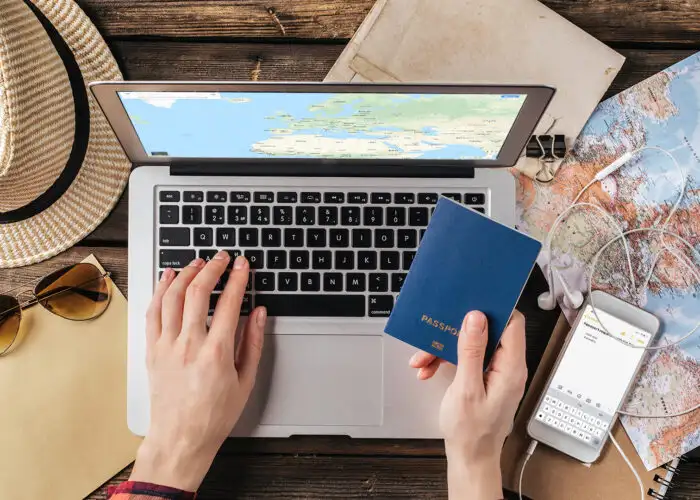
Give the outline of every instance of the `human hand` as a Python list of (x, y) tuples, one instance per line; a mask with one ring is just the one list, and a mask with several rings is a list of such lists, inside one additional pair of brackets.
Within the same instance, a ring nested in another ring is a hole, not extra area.
[[(487, 319), (481, 312), (471, 311), (464, 319), (458, 342), (458, 365), (455, 379), (445, 393), (440, 410), (440, 427), (445, 439), (446, 454), (448, 459), (448, 480), (450, 496), (455, 498), (502, 499), (500, 456), (503, 444), (510, 431), (518, 405), (523, 395), (527, 378), (527, 368), (525, 358), (525, 318), (520, 312), (515, 311), (501, 338), (500, 345), (494, 354), (487, 370), (483, 371), (484, 357), (488, 339)], [(428, 355), (420, 353), (412, 359), (412, 365), (424, 369), (422, 378), (430, 378), (440, 365)]]
[(198, 258), (176, 276), (172, 269), (166, 270), (157, 286), (147, 314), (147, 361), (151, 399), (150, 429), (138, 452), (130, 480), (154, 483), (189, 491), (198, 489), (218, 450), (238, 420), (253, 388), (263, 345), (266, 312), (264, 307), (256, 308), (250, 315), (237, 345), (234, 339), (249, 273), (249, 265), (245, 257), (237, 257), (226, 286), (217, 304), (208, 333), (206, 325), (210, 295), (230, 261), (229, 255), (222, 251), (206, 264)]

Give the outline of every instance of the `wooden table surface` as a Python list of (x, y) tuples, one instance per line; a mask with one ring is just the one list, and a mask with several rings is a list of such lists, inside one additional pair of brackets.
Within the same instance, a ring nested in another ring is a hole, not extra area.
[[(373, 0), (77, 0), (107, 39), (127, 79), (172, 80), (249, 80), (258, 65), (260, 80), (321, 81), (372, 5)], [(278, 497), (297, 498), (446, 498), (445, 459), (441, 441), (350, 440), (338, 437), (306, 437), (289, 439), (229, 440), (223, 447), (201, 489), (199, 499)], [(544, 0), (545, 4), (627, 57), (627, 61), (607, 94), (612, 95), (700, 49), (700, 0)], [(119, 288), (127, 293), (127, 198), (125, 193), (115, 210), (103, 224), (75, 248), (42, 264), (0, 273), (0, 290), (93, 254), (111, 271)], [(536, 296), (545, 287), (541, 273), (534, 274), (519, 305), (528, 318), (528, 364), (532, 374), (545, 347), (558, 313), (545, 313), (536, 309)], [(700, 462), (692, 460), (682, 466), (671, 499), (700, 499)], [(112, 484), (128, 478), (128, 468), (113, 478)], [(88, 498), (105, 499), (105, 486)]]

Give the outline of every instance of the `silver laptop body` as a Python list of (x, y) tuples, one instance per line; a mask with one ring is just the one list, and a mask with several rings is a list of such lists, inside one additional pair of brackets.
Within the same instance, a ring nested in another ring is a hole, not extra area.
[(148, 433), (149, 397), (145, 355), (145, 313), (160, 272), (166, 267), (181, 268), (197, 255), (209, 259), (219, 248), (246, 255), (254, 268), (244, 310), (266, 304), (270, 316), (258, 379), (251, 399), (232, 436), (282, 437), (297, 434), (338, 434), (361, 438), (439, 438), (438, 408), (455, 368), (446, 364), (432, 380), (419, 382), (407, 362), (415, 349), (382, 333), (385, 324), (438, 196), (447, 195), (509, 226), (515, 223), (515, 183), (508, 170), (517, 160), (554, 92), (547, 87), (500, 86), (199, 83), (100, 82), (90, 86), (134, 166), (129, 186), (129, 249), (128, 426), (138, 436)]

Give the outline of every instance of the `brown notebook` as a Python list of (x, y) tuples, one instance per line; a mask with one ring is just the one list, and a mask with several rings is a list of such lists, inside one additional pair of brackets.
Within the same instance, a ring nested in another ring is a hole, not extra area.
[[(587, 465), (542, 444), (537, 447), (526, 467), (523, 482), (523, 494), (535, 500), (558, 500), (565, 498), (572, 500), (594, 500), (598, 499), (639, 500), (639, 488), (634, 477), (621, 456), (611, 443), (607, 443), (599, 460), (595, 463)], [(553, 366), (570, 330), (563, 314), (558, 321), (542, 359), (516, 417), (513, 432), (506, 441), (502, 456), (503, 485), (513, 491), (518, 491), (518, 479), (524, 456), (530, 441), (526, 431), (526, 426)], [(647, 472), (622, 426), (616, 423), (614, 435), (645, 484), (644, 492), (651, 498), (661, 499), (665, 497), (668, 488), (664, 483), (670, 481), (678, 464), (678, 459), (666, 466)]]

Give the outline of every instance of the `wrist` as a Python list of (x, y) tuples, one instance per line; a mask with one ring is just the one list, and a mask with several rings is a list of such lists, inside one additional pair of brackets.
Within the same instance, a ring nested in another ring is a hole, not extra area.
[(214, 458), (216, 451), (212, 453), (175, 443), (171, 445), (162, 445), (146, 437), (139, 448), (130, 478), (131, 481), (147, 482), (178, 489), (189, 492), (196, 492), (200, 486)]
[(494, 455), (487, 455), (476, 458), (470, 458), (461, 453), (454, 451), (447, 451), (448, 469), (448, 485), (449, 497), (454, 499), (471, 498), (478, 500), (494, 500), (501, 499), (503, 495), (500, 462), (500, 456)]

